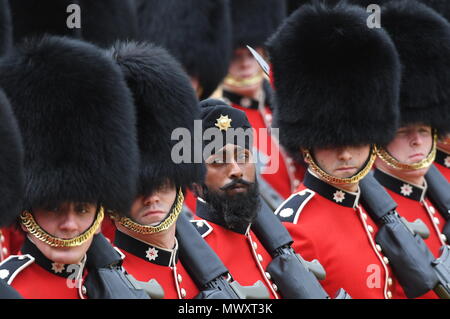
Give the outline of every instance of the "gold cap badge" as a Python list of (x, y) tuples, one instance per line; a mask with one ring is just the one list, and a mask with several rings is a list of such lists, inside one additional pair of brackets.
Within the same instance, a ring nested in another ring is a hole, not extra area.
[(228, 118), (228, 115), (224, 116), (221, 113), (221, 115), (216, 121), (216, 122), (215, 126), (219, 128), (222, 132), (222, 130), (227, 131), (227, 129), (231, 127), (231, 123), (232, 119)]

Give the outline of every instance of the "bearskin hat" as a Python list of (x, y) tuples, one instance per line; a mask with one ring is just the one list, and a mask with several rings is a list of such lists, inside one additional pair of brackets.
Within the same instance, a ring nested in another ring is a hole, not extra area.
[(248, 0), (244, 1), (234, 0), (230, 0), (231, 10), (233, 37), (233, 48), (242, 47), (249, 45), (252, 47), (263, 46), (265, 42), (275, 31), (282, 21), (286, 16), (286, 4), (284, 0)]
[(274, 125), (280, 129), (280, 141), (286, 149), (296, 155), (301, 148), (371, 144), (387, 144), (395, 133), (398, 122), (398, 101), (400, 77), (400, 65), (397, 52), (387, 33), (382, 29), (369, 29), (366, 24), (367, 15), (364, 9), (340, 3), (334, 7), (319, 3), (304, 5), (291, 15), (267, 44), (273, 69), (276, 94), (275, 100)]
[(1, 56), (8, 52), (12, 45), (12, 31), (11, 18), (8, 0), (0, 0), (0, 56)]
[(84, 40), (92, 42), (102, 47), (108, 47), (112, 45), (118, 40), (137, 39), (137, 17), (135, 5), (133, 0), (79, 0), (81, 8), (82, 34)]
[(0, 180), (0, 193), (2, 197), (0, 204), (0, 227), (9, 226), (20, 213), (24, 186), (23, 157), (23, 148), (19, 129), (8, 100), (3, 91), (0, 89)]
[(106, 208), (123, 212), (127, 212), (135, 195), (138, 160), (134, 109), (131, 94), (120, 70), (113, 60), (107, 57), (103, 51), (92, 45), (78, 40), (53, 36), (25, 40), (10, 56), (0, 62), (0, 83), (9, 98), (22, 135), (25, 154), (24, 160), (25, 178), (24, 208), (28, 209), (67, 202), (78, 202), (101, 203)]
[(77, 28), (69, 28), (66, 21), (71, 13), (67, 13), (67, 9), (71, 4), (79, 5), (79, 0), (47, 0), (43, 1), (39, 0), (14, 0), (10, 2), (13, 27), (14, 42), (17, 43), (27, 37), (40, 36), (44, 34), (61, 35), (69, 36), (77, 38), (81, 38), (81, 29)]
[(132, 42), (128, 43), (121, 42), (116, 45), (109, 51), (121, 68), (134, 97), (137, 117), (138, 142), (140, 151), (140, 161), (138, 193), (143, 196), (148, 195), (168, 181), (179, 187), (186, 187), (195, 182), (202, 182), (204, 175), (205, 166), (201, 163), (194, 163), (193, 144), (193, 139), (189, 140), (186, 146), (191, 148), (191, 156), (188, 161), (177, 163), (172, 157), (172, 149), (179, 141), (172, 140), (172, 132), (176, 129), (184, 128), (188, 130), (192, 138), (194, 137), (194, 120), (200, 119), (200, 109), (198, 105), (198, 101), (189, 79), (179, 63), (163, 48), (150, 44)]
[(209, 97), (222, 81), (227, 74), (232, 52), (231, 23), (229, 4), (227, 0), (163, 0), (139, 0), (137, 7), (139, 26), (139, 36), (141, 40), (155, 43), (164, 47), (175, 57), (179, 60), (188, 74), (198, 79), (203, 90), (200, 99)]
[(401, 125), (420, 123), (432, 126), (440, 135), (450, 131), (450, 23), (444, 18), (426, 5), (413, 0), (402, 0), (400, 1), (390, 1), (383, 6), (381, 15), (382, 19), (382, 25), (390, 35), (396, 46), (403, 68), (400, 96), (401, 120)]

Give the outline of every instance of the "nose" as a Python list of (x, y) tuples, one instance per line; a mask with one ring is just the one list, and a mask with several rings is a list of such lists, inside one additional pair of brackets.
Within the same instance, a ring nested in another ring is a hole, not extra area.
[(68, 211), (70, 212), (64, 212), (61, 218), (60, 226), (60, 230), (68, 234), (70, 234), (77, 233), (78, 229), (78, 225), (76, 217), (76, 213), (72, 211)]
[(420, 134), (419, 132), (415, 131), (411, 133), (410, 141), (410, 145), (413, 147), (417, 147), (422, 145), (423, 143), (423, 138)]
[(155, 192), (150, 195), (144, 198), (144, 205), (146, 206), (150, 206), (159, 202), (160, 201), (160, 197), (158, 192)]
[(242, 178), (243, 176), (243, 171), (238, 163), (233, 159), (229, 164), (229, 178), (231, 179), (235, 179)]
[(343, 148), (339, 150), (338, 159), (341, 161), (346, 162), (351, 160), (352, 159), (352, 155), (349, 149), (347, 148)]

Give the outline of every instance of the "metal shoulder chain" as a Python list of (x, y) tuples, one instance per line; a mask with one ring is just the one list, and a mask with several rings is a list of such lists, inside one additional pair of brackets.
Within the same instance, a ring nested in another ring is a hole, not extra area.
[(159, 225), (155, 226), (143, 225), (137, 223), (127, 217), (121, 217), (114, 213), (111, 215), (112, 219), (118, 221), (121, 225), (130, 230), (137, 233), (144, 234), (151, 234), (161, 232), (167, 229), (175, 223), (178, 217), (181, 212), (183, 207), (184, 197), (181, 187), (178, 191), (177, 196), (176, 202), (169, 215), (166, 219), (162, 221)]
[(92, 237), (100, 226), (103, 220), (104, 216), (104, 211), (103, 207), (100, 207), (95, 220), (88, 230), (87, 230), (80, 235), (76, 237), (69, 239), (63, 239), (53, 236), (49, 234), (38, 225), (33, 216), (31, 212), (27, 211), (22, 212), (20, 216), (21, 222), (30, 234), (31, 234), (39, 240), (53, 247), (76, 247), (82, 245)]
[(329, 174), (319, 167), (316, 163), (308, 149), (304, 151), (305, 161), (309, 164), (309, 168), (323, 180), (328, 183), (335, 184), (353, 184), (358, 182), (366, 176), (371, 170), (376, 158), (377, 153), (375, 145), (371, 149), (369, 157), (365, 165), (359, 172), (352, 176), (347, 178), (340, 178)]
[(437, 135), (435, 132), (433, 135), (433, 143), (432, 148), (430, 152), (427, 157), (419, 162), (411, 164), (401, 163), (396, 159), (386, 150), (384, 148), (378, 147), (377, 152), (378, 157), (384, 162), (391, 167), (396, 169), (407, 170), (417, 170), (429, 167), (434, 161), (436, 156), (437, 150)]

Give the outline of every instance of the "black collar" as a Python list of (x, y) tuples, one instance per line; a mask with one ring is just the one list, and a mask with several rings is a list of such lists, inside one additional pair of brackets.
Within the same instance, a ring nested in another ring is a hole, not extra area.
[(421, 187), (421, 186), (414, 185), (410, 183), (384, 172), (379, 169), (375, 169), (374, 176), (381, 185), (394, 192), (402, 196), (419, 202), (423, 201), (426, 195), (427, 187), (425, 181), (425, 186)]
[(315, 176), (308, 169), (304, 178), (303, 184), (308, 188), (331, 201), (339, 205), (352, 208), (356, 207), (359, 203), (360, 192), (356, 193), (352, 193), (335, 187), (329, 184)]
[(250, 224), (246, 225), (239, 225), (239, 228), (229, 229), (223, 217), (219, 214), (215, 213), (208, 203), (201, 199), (197, 199), (197, 202), (196, 215), (201, 218), (211, 222), (219, 225), (231, 231), (237, 232), (237, 233), (245, 235), (247, 232), (249, 228)]
[(436, 158), (435, 157), (435, 162), (445, 167), (450, 168), (450, 154), (448, 154), (445, 152), (441, 150), (437, 149)]
[[(222, 94), (224, 99), (226, 103), (232, 103), (247, 109), (259, 109), (259, 101), (224, 89)], [(264, 106), (269, 106), (271, 109), (271, 90), (270, 83), (264, 79), (263, 85), (264, 97), (265, 97)]]
[(178, 246), (177, 241), (174, 249), (170, 250), (154, 246), (134, 238), (116, 229), (115, 240), (114, 244), (119, 248), (151, 263), (163, 266), (173, 266), (177, 263), (178, 259)]
[(35, 258), (35, 263), (49, 272), (53, 274), (61, 277), (68, 278), (69, 276), (73, 277), (75, 273), (80, 267), (84, 265), (86, 258), (82, 263), (73, 265), (67, 264), (60, 264), (52, 261), (43, 255), (42, 253), (30, 239), (27, 236), (21, 249), (21, 254), (28, 254)]

